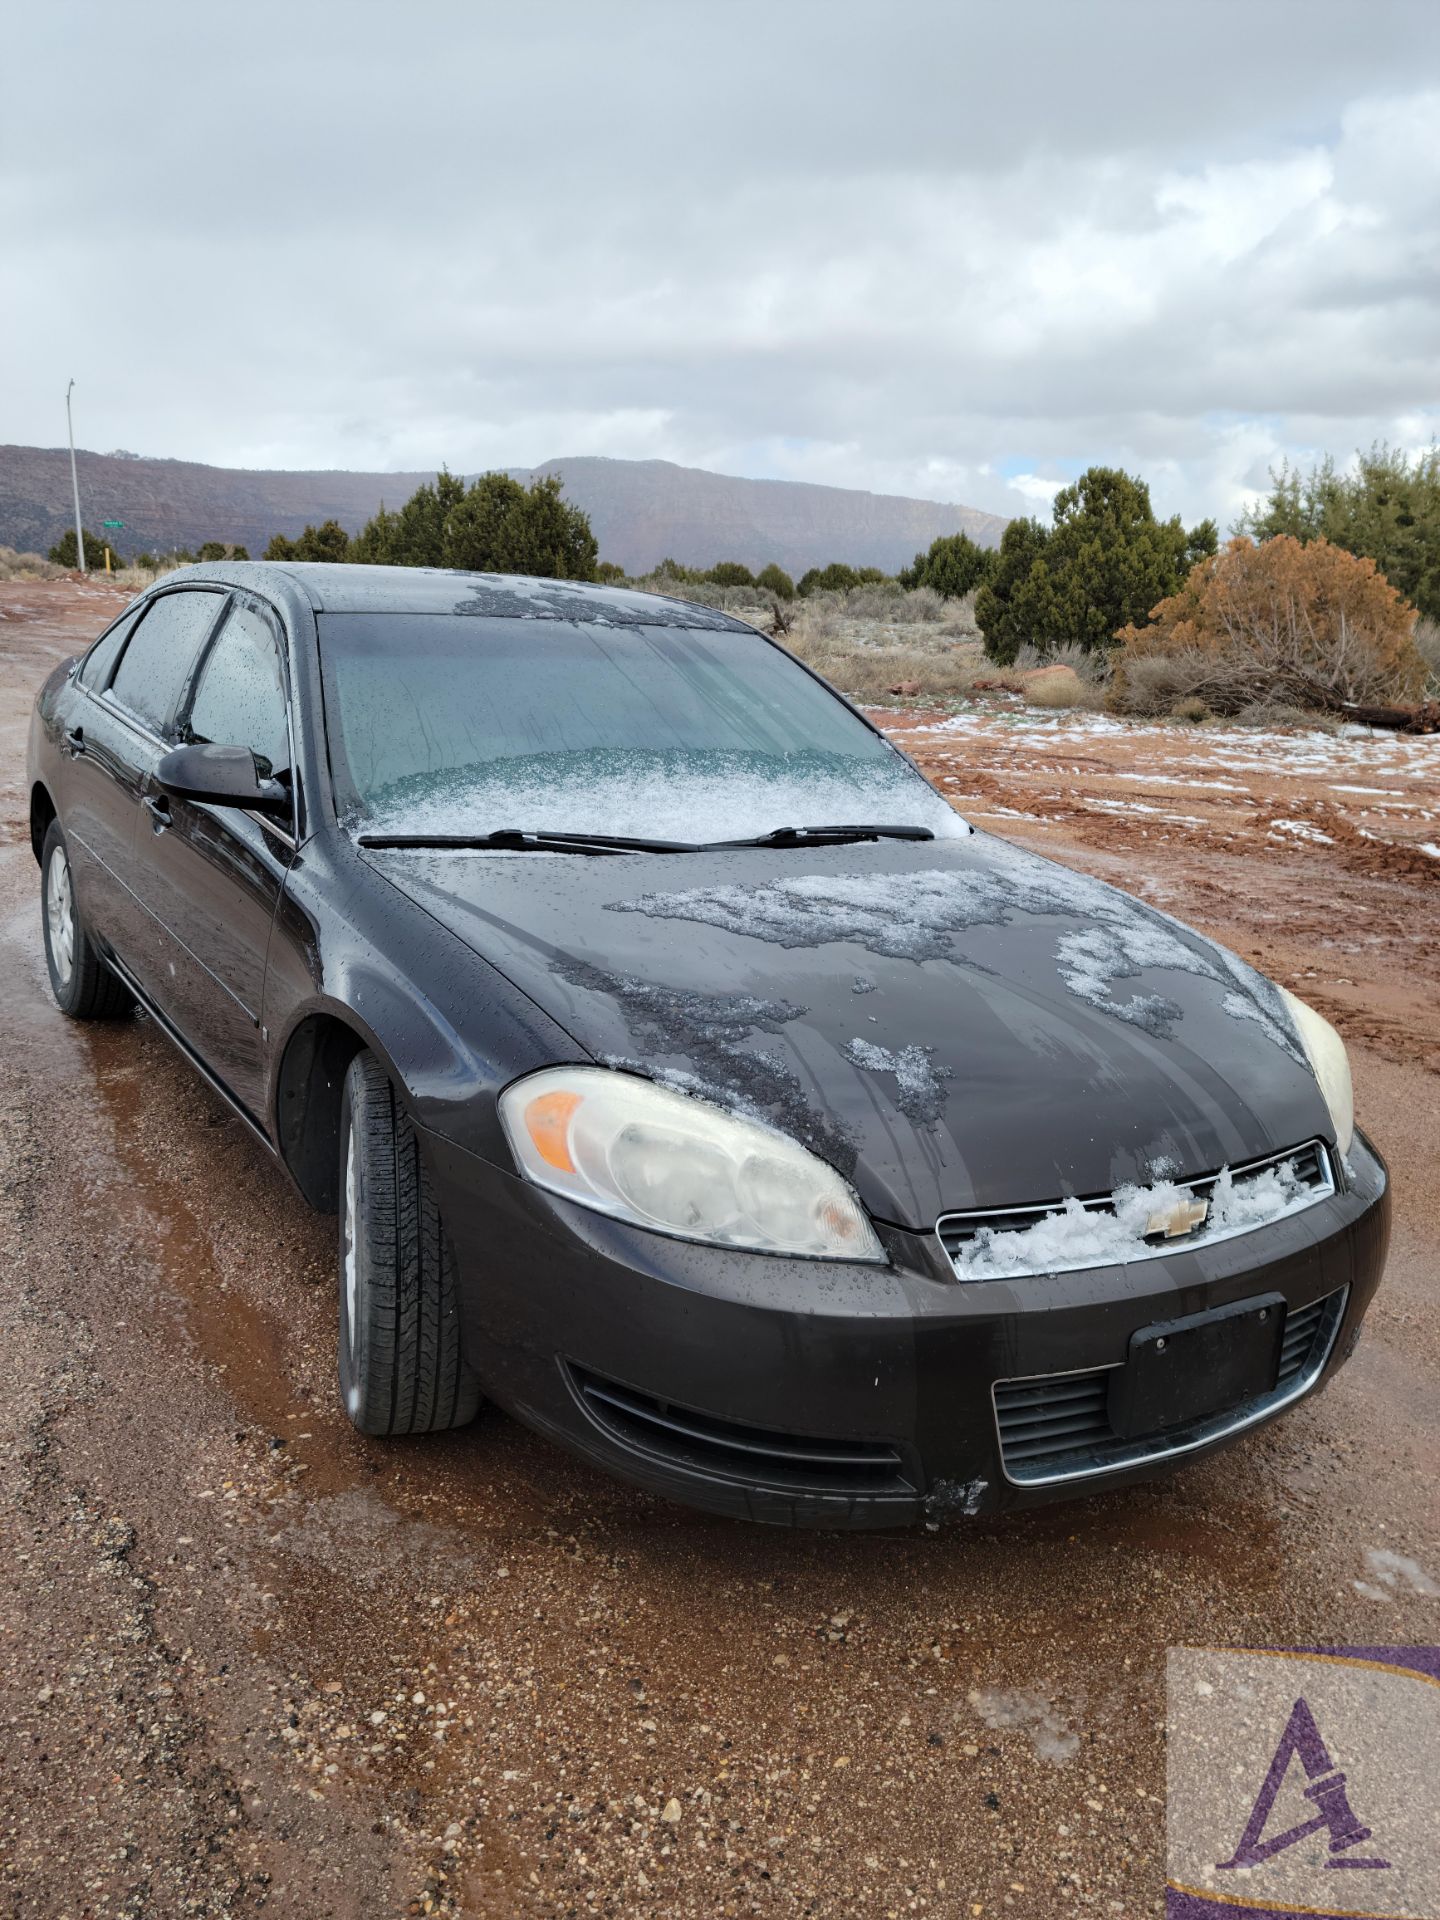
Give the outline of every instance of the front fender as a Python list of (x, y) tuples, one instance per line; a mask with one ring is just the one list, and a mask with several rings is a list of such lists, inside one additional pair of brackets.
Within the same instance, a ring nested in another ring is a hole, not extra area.
[[(347, 848), (308, 843), (294, 862), (280, 901), (267, 969), (264, 1022), (273, 1064), (266, 1124), (285, 1157), (295, 1135), (293, 1049), (324, 1024), (345, 1030), (384, 1064), (422, 1128), (503, 1167), (512, 1165), (495, 1104), (500, 1090), (517, 1076), (546, 1065), (590, 1061), (591, 1055), (517, 986)], [(321, 1079), (327, 1089), (334, 1072), (321, 1063)], [(343, 1046), (336, 1057), (349, 1063)]]
[[(43, 818), (45, 824), (58, 809), (57, 779), (59, 726), (56, 711), (56, 704), (77, 663), (73, 658), (57, 665), (42, 685), (32, 707), (27, 733), (26, 786), (30, 814), (32, 849), (38, 864), (45, 830), (36, 831), (37, 822)], [(46, 804), (37, 808), (37, 794), (44, 794)]]

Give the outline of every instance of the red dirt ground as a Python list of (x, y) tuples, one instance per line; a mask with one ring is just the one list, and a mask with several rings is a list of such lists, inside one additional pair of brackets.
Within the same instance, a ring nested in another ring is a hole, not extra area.
[(720, 1522), (618, 1486), (493, 1411), (458, 1434), (389, 1444), (356, 1435), (335, 1400), (335, 1237), (145, 1019), (82, 1028), (59, 1017), (47, 992), (24, 779), (24, 741), (35, 687), (121, 604), (113, 589), (63, 582), (0, 586), (0, 1449), (0, 1913), (38, 1920), (277, 1914), (368, 1920), (403, 1914), (851, 1920), (1048, 1920), (1066, 1912), (1129, 1920), (1163, 1911), (1166, 1648), (1440, 1642), (1436, 1268), (1440, 1182), (1440, 890), (1432, 857), (1440, 743), (1133, 727), (991, 707), (939, 728), (934, 714), (882, 719), (977, 824), (1122, 884), (1224, 939), (1334, 1016), (1350, 1040), (1360, 1116), (1390, 1159), (1397, 1205), (1390, 1263), (1356, 1355), (1323, 1393), (1243, 1442), (1159, 1483), (931, 1535), (792, 1535)]

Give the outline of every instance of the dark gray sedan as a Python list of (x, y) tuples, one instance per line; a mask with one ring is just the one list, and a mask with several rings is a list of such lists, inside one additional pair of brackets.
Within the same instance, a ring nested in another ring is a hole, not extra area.
[(1234, 1439), (1309, 1394), (1351, 1350), (1384, 1262), (1389, 1208), (1384, 1164), (1354, 1125), (1344, 1045), (1321, 1016), (1216, 945), (1125, 894), (970, 829), (870, 723), (776, 643), (720, 612), (663, 598), (581, 585), (406, 569), (225, 564), (169, 575), (43, 687), (31, 727), (28, 792), (51, 981), (61, 1009), (81, 1019), (145, 1008), (317, 1207), (338, 1213), (339, 1389), (367, 1434), (415, 1433), (470, 1421), (486, 1395), (561, 1444), (645, 1486), (718, 1511), (789, 1524), (885, 1526), (1016, 1506), (1152, 1474)]

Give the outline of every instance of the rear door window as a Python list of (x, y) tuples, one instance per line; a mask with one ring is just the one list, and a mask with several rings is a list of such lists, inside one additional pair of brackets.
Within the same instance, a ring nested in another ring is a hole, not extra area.
[(285, 690), (276, 638), (270, 622), (257, 610), (241, 603), (233, 605), (200, 670), (189, 712), (185, 736), (194, 742), (248, 746), (256, 757), (261, 777), (272, 777), (289, 769), (290, 755)]
[(224, 599), (220, 593), (181, 589), (153, 601), (123, 655), (110, 688), (111, 698), (159, 734), (163, 734), (193, 663)]
[(96, 692), (103, 690), (124, 644), (137, 625), (144, 607), (129, 610), (91, 649), (82, 664), (79, 674), (81, 684)]

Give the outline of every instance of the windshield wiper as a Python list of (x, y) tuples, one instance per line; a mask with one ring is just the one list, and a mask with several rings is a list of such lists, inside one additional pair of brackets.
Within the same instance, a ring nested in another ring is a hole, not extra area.
[(579, 854), (620, 854), (638, 852), (691, 852), (699, 849), (691, 843), (613, 836), (502, 828), (483, 834), (360, 834), (358, 844), (364, 848), (394, 850), (485, 850), (540, 851)]
[(893, 839), (912, 841), (931, 841), (935, 836), (932, 830), (924, 826), (895, 824), (796, 826), (778, 828), (766, 834), (750, 838), (706, 843), (706, 850), (734, 847), (803, 847), (809, 845), (831, 845), (868, 840)]
[(787, 826), (757, 837), (705, 842), (693, 842), (505, 828), (478, 835), (416, 834), (360, 834), (357, 844), (372, 850), (479, 850), (536, 851), (577, 854), (690, 853), (746, 848), (799, 848), (815, 845), (834, 845), (886, 838), (927, 842), (935, 837), (931, 829), (917, 825), (877, 825)]

